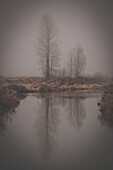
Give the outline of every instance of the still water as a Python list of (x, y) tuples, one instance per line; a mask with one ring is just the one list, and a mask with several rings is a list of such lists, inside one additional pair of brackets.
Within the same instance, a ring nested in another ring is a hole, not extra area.
[(6, 114), (6, 116), (0, 118), (0, 170), (102, 170), (113, 170), (113, 133), (112, 128), (108, 127), (102, 123), (99, 119), (100, 112), (97, 104), (101, 99), (101, 94), (75, 93), (71, 94), (46, 94), (42, 96), (36, 96), (28, 95), (25, 99), (21, 100), (20, 105), (16, 109), (11, 112)]

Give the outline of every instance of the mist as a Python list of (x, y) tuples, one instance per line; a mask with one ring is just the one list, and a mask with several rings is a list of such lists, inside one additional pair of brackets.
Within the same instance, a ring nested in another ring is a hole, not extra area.
[(36, 63), (37, 56), (34, 44), (40, 33), (40, 23), (42, 16), (46, 13), (51, 14), (55, 21), (58, 28), (58, 33), (60, 44), (60, 48), (62, 52), (61, 61), (61, 65), (64, 66), (67, 60), (67, 54), (69, 49), (79, 43), (84, 47), (85, 54), (87, 57), (87, 64), (85, 74), (93, 74), (96, 72), (101, 72), (104, 74), (112, 76), (113, 75), (112, 70), (113, 57), (112, 56), (113, 36), (112, 32), (113, 28), (113, 24), (112, 20), (113, 16), (112, 7), (112, 1), (106, 2), (101, 1), (103, 0), (95, 1), (91, 1), (87, 0), (83, 2), (79, 0), (73, 1), (72, 0), (68, 1), (55, 1), (47, 0), (49, 1), (28, 0), (30, 1), (22, 0), (18, 1), (11, 0), (9, 1), (0, 1), (0, 8), (1, 14), (0, 19), (1, 23), (0, 40), (1, 47), (0, 54), (0, 75), (3, 76), (40, 76), (41, 74)]
[(113, 162), (112, 158), (113, 152), (113, 72), (112, 68), (113, 58), (113, 1), (93, 0), (62, 0), (58, 1), (52, 0), (2, 0), (0, 3), (0, 77), (0, 163), (0, 169), (17, 170), (15, 169), (26, 170), (57, 170), (93, 170), (91, 169), (100, 170), (111, 170), (113, 166)]

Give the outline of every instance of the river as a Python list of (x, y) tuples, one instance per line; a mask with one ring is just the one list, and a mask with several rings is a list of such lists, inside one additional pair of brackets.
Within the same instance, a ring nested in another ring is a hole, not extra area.
[(101, 93), (67, 93), (61, 94), (44, 94), (41, 96), (32, 95), (28, 95), (25, 99), (21, 100), (20, 105), (14, 110), (10, 112), (4, 117), (0, 117), (0, 169), (3, 170), (102, 170), (111, 170), (113, 167), (113, 162), (112, 158), (113, 154), (113, 133), (112, 128), (108, 127), (103, 123), (99, 119), (100, 112), (97, 104), (101, 99)]

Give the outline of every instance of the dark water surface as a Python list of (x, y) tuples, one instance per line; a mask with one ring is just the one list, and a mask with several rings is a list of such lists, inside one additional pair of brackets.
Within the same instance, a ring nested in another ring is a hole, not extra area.
[(112, 129), (105, 126), (99, 121), (98, 117), (100, 113), (97, 104), (101, 98), (101, 94), (72, 94), (53, 94), (49, 95), (47, 94), (40, 97), (33, 96), (29, 95), (25, 99), (21, 101), (20, 105), (16, 108), (16, 112), (8, 113), (6, 117), (0, 118), (0, 170), (102, 170), (113, 170), (113, 133)]

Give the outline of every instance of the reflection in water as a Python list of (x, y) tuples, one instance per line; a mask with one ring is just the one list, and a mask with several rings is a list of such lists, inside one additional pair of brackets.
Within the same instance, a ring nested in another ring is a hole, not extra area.
[[(9, 110), (2, 113), (0, 113), (0, 133), (3, 137), (5, 131), (7, 128), (7, 123), (8, 121), (12, 121), (14, 114), (15, 116), (16, 111), (15, 110), (19, 105), (19, 103), (14, 103), (12, 104), (11, 102), (11, 106)], [(19, 95), (16, 97), (20, 100), (26, 98), (26, 95)], [(4, 106), (4, 111), (5, 109), (5, 104)]]
[(113, 129), (113, 90), (110, 90), (105, 92), (104, 93), (101, 99), (101, 103), (98, 103), (98, 104), (100, 107), (100, 111), (101, 113), (98, 117), (99, 121), (100, 119), (101, 125), (105, 125), (112, 129)]
[(98, 120), (99, 119), (102, 126), (107, 126), (109, 129), (113, 129), (113, 115), (112, 117), (110, 116), (106, 116), (102, 114), (98, 116)]
[(86, 111), (85, 107), (84, 102), (85, 97), (80, 96), (74, 97), (70, 96), (68, 101), (67, 110), (68, 108), (68, 112), (69, 116), (68, 114), (68, 119), (72, 127), (73, 126), (79, 128), (82, 126), (83, 122), (83, 119), (84, 121), (86, 115)]
[(37, 121), (36, 127), (37, 131), (37, 135), (40, 139), (39, 142), (39, 146), (42, 157), (44, 157), (48, 156), (56, 144), (56, 133), (60, 124), (60, 120), (59, 116), (61, 116), (62, 112), (62, 107), (66, 113), (66, 111), (67, 110), (68, 112), (68, 118), (70, 125), (72, 125), (74, 127), (76, 126), (77, 128), (81, 127), (84, 119), (85, 119), (86, 111), (84, 103), (84, 99), (87, 97), (81, 96), (75, 96), (73, 97), (69, 95), (70, 96), (60, 96), (55, 98), (51, 96), (42, 98), (42, 101), (40, 105), (38, 105), (38, 113), (39, 115)]
[[(3, 141), (0, 135), (0, 169), (9, 169), (13, 170), (20, 169), (35, 170), (39, 169), (44, 170), (46, 169), (51, 170), (62, 169), (69, 170), (91, 170), (92, 168), (96, 170), (105, 169), (112, 169), (113, 165), (112, 157), (113, 153), (112, 142), (113, 144), (113, 133), (106, 128), (102, 128), (99, 121), (97, 120), (98, 108), (96, 104), (100, 99), (100, 94), (96, 96), (88, 94), (80, 94), (75, 93), (71, 94), (67, 93), (59, 94), (45, 94), (46, 96), (39, 97), (37, 98), (30, 95), (30, 96), (26, 98), (25, 102), (21, 102), (18, 109), (16, 109), (17, 115), (10, 112), (0, 117), (0, 123), (1, 131), (7, 127), (7, 133), (5, 133)], [(76, 132), (76, 127), (80, 128), (80, 130)], [(35, 132), (34, 133), (33, 128), (36, 124)], [(87, 120), (86, 117), (86, 109), (87, 111)], [(11, 123), (7, 120), (12, 120)], [(12, 117), (15, 116), (15, 119)]]
[(36, 126), (38, 130), (37, 129), (37, 134), (40, 139), (39, 144), (40, 151), (42, 156), (45, 157), (49, 155), (55, 145), (56, 145), (55, 140), (56, 142), (55, 137), (57, 129), (58, 126), (60, 122), (59, 117), (59, 109), (56, 105), (56, 101), (54, 99), (46, 97), (47, 98), (42, 99), (42, 102), (39, 108), (38, 107), (38, 112), (39, 116), (37, 121), (37, 125)]
[(13, 109), (5, 113), (1, 114), (0, 115), (0, 134), (3, 135), (4, 135), (4, 133), (7, 128), (7, 123), (8, 121), (12, 121), (13, 115), (15, 113), (16, 113), (15, 109)]

